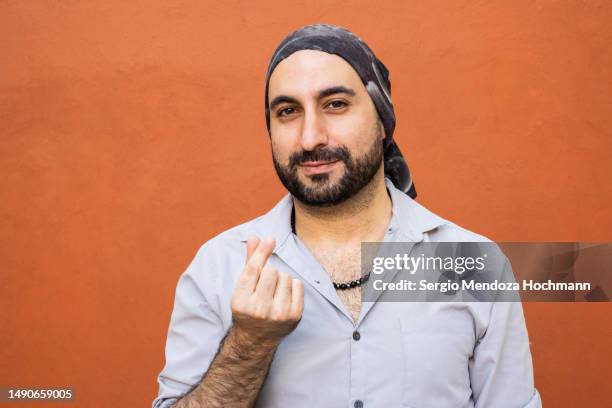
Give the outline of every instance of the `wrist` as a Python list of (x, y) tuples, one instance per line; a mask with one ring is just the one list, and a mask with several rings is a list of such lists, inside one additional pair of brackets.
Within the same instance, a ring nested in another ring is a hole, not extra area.
[(233, 351), (237, 354), (241, 356), (265, 357), (275, 352), (281, 340), (273, 339), (263, 339), (258, 336), (252, 334), (245, 331), (239, 327), (234, 325), (230, 330), (228, 336), (228, 340)]

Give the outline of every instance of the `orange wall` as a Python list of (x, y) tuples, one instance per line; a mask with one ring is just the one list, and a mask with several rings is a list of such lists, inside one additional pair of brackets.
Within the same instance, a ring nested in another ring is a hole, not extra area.
[[(0, 385), (72, 385), (81, 407), (148, 406), (158, 390), (154, 379), (163, 365), (163, 349), (176, 283), (200, 244), (223, 230), (267, 211), (284, 193), (271, 164), (263, 110), (263, 80), (267, 61), (277, 43), (291, 30), (311, 22), (329, 22), (345, 26), (366, 40), (390, 69), (398, 121), (396, 139), (409, 160), (422, 204), (459, 224), (497, 240), (536, 241), (612, 241), (611, 147), (612, 111), (612, 3), (608, 1), (530, 1), (328, 2), (312, 9), (307, 2), (229, 2), (99, 1), (4, 1), (0, 6), (0, 163), (2, 200), (0, 206), (1, 260)], [(610, 346), (612, 319), (610, 304), (526, 304), (525, 308), (531, 337), (537, 385), (548, 407), (602, 406), (612, 369)]]

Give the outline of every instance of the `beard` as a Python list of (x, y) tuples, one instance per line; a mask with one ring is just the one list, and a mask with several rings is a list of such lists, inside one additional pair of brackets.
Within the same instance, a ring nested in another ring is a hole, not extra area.
[[(322, 148), (309, 151), (301, 151), (292, 154), (289, 159), (289, 163), (286, 167), (277, 161), (273, 150), (272, 154), (275, 169), (280, 180), (287, 190), (298, 200), (307, 205), (319, 207), (325, 207), (339, 204), (354, 196), (370, 183), (381, 166), (384, 154), (383, 140), (378, 136), (365, 154), (358, 158), (353, 158), (349, 149), (345, 145), (333, 148)], [(316, 174), (307, 176), (313, 185), (308, 187), (300, 180), (297, 173), (299, 165), (304, 162), (313, 161), (334, 161), (334, 159), (344, 163), (345, 171), (335, 183), (331, 182), (329, 173)], [(380, 129), (376, 135), (380, 136)]]

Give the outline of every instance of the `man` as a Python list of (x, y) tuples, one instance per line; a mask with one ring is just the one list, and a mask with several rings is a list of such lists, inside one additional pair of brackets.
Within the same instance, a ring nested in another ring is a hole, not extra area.
[(166, 345), (166, 365), (159, 376), (160, 392), (152, 407), (365, 407), (540, 407), (540, 398), (533, 385), (531, 356), (520, 303), (362, 302), (361, 292), (365, 279), (360, 270), (361, 242), (483, 241), (481, 237), (438, 217), (411, 199), (416, 195), (408, 169), (392, 138), (395, 122), (387, 70), (362, 40), (344, 29), (327, 25), (312, 25), (292, 33), (278, 47), (270, 63), (266, 80), (265, 108), (275, 168), (280, 179), (289, 192), (269, 213), (225, 232), (204, 244), (179, 282)]

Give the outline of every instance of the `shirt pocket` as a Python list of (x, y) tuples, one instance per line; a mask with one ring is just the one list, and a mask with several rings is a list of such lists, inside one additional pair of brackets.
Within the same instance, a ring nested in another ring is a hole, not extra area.
[(402, 406), (410, 408), (465, 407), (472, 407), (468, 364), (474, 348), (473, 326), (468, 316), (455, 313), (439, 313), (425, 314), (400, 316), (399, 320), (404, 373), (403, 380)]

